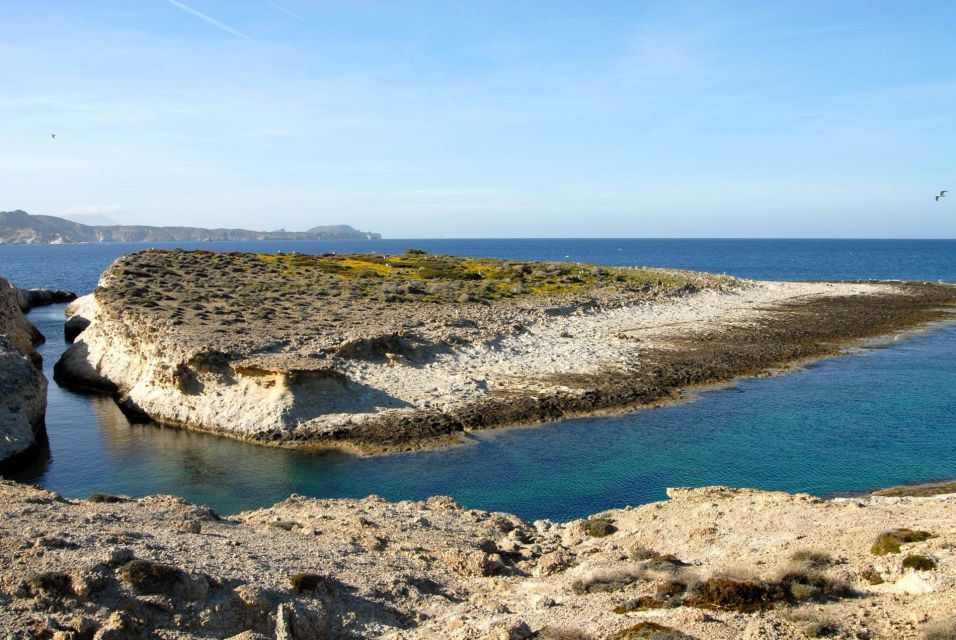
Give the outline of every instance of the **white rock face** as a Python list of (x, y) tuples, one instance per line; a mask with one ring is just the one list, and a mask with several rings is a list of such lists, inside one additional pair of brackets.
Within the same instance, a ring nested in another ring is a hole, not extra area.
[(103, 305), (91, 294), (75, 300), (66, 311), (69, 316), (86, 318), (90, 324), (55, 367), (58, 382), (114, 393), (127, 408), (164, 422), (260, 442), (314, 440), (360, 428), (376, 418), (402, 416), (417, 419), (429, 412), (455, 412), (498, 393), (546, 394), (567, 389), (553, 379), (562, 375), (592, 375), (634, 366), (643, 349), (664, 343), (676, 332), (753, 320), (767, 306), (807, 297), (866, 294), (886, 290), (879, 285), (753, 282), (732, 292), (708, 291), (634, 306), (542, 319), (516, 335), (505, 335), (492, 343), (480, 342), (448, 348), (416, 367), (397, 357), (381, 359), (333, 358), (321, 369), (268, 371), (269, 364), (243, 366), (212, 353), (195, 352), (177, 342), (177, 328), (159, 322), (154, 326), (146, 316)]
[(35, 364), (39, 362), (34, 350), (34, 344), (42, 339), (42, 335), (27, 321), (20, 310), (16, 289), (5, 280), (0, 279), (0, 472), (15, 458), (25, 453), (35, 444), (37, 437), (43, 432), (46, 403), (47, 380)]
[(7, 337), (0, 335), (0, 472), (10, 459), (26, 452), (34, 445), (37, 435), (43, 430), (46, 405), (47, 381), (41, 372), (32, 364), (28, 358), (20, 354)]

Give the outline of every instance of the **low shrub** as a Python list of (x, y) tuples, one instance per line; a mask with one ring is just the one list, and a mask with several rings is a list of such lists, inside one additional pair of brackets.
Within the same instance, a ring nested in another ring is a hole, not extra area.
[(32, 575), (21, 584), (19, 591), (22, 596), (43, 596), (49, 598), (58, 599), (75, 596), (71, 576), (61, 572), (49, 571)]
[(789, 620), (796, 626), (801, 629), (807, 638), (825, 638), (837, 636), (841, 633), (841, 628), (838, 622), (828, 617), (823, 616), (810, 612), (800, 612), (789, 617)]
[(129, 500), (123, 497), (102, 493), (92, 493), (87, 499), (88, 502), (97, 503), (115, 503), (126, 502)]
[(137, 592), (145, 595), (170, 594), (178, 584), (183, 584), (186, 580), (186, 574), (178, 568), (146, 560), (132, 560), (118, 569), (117, 575)]
[(643, 611), (662, 608), (666, 606), (664, 601), (648, 596), (642, 596), (637, 598), (628, 600), (613, 608), (613, 612), (617, 614), (623, 614), (638, 611)]
[(324, 575), (304, 572), (291, 576), (290, 581), (293, 590), (297, 593), (331, 593), (332, 589), (332, 583), (330, 579)]
[(563, 628), (547, 626), (538, 631), (535, 637), (539, 640), (594, 640), (590, 634), (578, 629)]
[(571, 590), (576, 594), (581, 595), (586, 593), (609, 592), (624, 588), (644, 577), (644, 570), (637, 568), (605, 570), (595, 572), (588, 576), (575, 580), (571, 585)]
[(861, 579), (862, 579), (871, 585), (878, 585), (884, 583), (882, 576), (879, 572), (872, 568), (867, 568), (859, 573)]
[(793, 565), (783, 572), (778, 581), (779, 586), (783, 589), (788, 600), (795, 603), (811, 601), (821, 603), (854, 596), (855, 592), (846, 583), (832, 579), (819, 572), (812, 570), (807, 570), (799, 565)]
[(612, 519), (599, 517), (586, 520), (584, 524), (584, 530), (587, 535), (599, 538), (609, 536), (617, 531)]
[(828, 553), (809, 549), (799, 549), (789, 556), (792, 561), (816, 568), (823, 568), (834, 564), (834, 559)]
[(672, 628), (653, 622), (645, 621), (607, 637), (607, 640), (681, 640), (687, 637), (684, 634)]
[(902, 562), (902, 569), (910, 569), (918, 571), (926, 571), (935, 570), (937, 567), (937, 562), (928, 556), (915, 554), (906, 556)]
[(672, 554), (667, 554), (663, 555), (655, 555), (646, 559), (644, 565), (646, 569), (661, 571), (673, 571), (682, 567), (690, 566), (689, 564), (681, 560)]
[(871, 554), (880, 556), (883, 555), (900, 553), (902, 544), (921, 542), (933, 537), (931, 533), (924, 531), (911, 530), (903, 528), (886, 531), (878, 536), (871, 548)]
[(713, 577), (695, 586), (683, 601), (683, 605), (715, 610), (728, 610), (746, 613), (752, 613), (773, 608), (779, 605), (788, 605), (810, 602), (823, 603), (842, 598), (852, 597), (857, 594), (845, 583), (831, 579), (820, 573), (797, 566), (791, 566), (775, 581), (741, 580), (722, 577)]
[(710, 578), (697, 586), (689, 597), (684, 601), (684, 605), (699, 608), (717, 610), (728, 610), (746, 613), (752, 613), (772, 608), (775, 604), (785, 601), (784, 595), (780, 589), (772, 589), (757, 581), (740, 581), (728, 578)]
[(661, 554), (654, 550), (638, 545), (634, 545), (628, 552), (629, 559), (634, 560), (646, 560), (657, 557), (661, 557)]

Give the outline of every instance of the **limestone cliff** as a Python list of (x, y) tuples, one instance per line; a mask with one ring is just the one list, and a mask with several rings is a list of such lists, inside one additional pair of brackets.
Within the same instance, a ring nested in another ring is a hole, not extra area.
[(39, 369), (40, 359), (33, 347), (44, 338), (24, 316), (20, 309), (17, 290), (0, 277), (0, 472), (24, 457), (45, 437), (44, 429), (47, 383), (46, 378)]

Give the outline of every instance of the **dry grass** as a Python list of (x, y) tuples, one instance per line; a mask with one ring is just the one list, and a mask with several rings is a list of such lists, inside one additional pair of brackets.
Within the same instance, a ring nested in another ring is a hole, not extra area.
[(927, 625), (923, 631), (923, 640), (956, 640), (956, 617), (952, 617), (947, 619), (933, 622)]

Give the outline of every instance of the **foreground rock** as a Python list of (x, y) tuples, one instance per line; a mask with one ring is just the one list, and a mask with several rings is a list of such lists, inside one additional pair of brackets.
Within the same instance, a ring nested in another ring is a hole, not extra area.
[(43, 341), (43, 336), (25, 318), (19, 308), (17, 290), (0, 277), (0, 473), (26, 458), (37, 445), (45, 440), (44, 420), (46, 405), (47, 380), (39, 369), (41, 361), (33, 346)]
[[(671, 490), (669, 501), (609, 512), (573, 523), (525, 522), (511, 515), (466, 509), (448, 498), (392, 503), (373, 497), (362, 500), (316, 500), (294, 496), (272, 508), (222, 519), (210, 511), (164, 495), (135, 500), (104, 496), (80, 502), (15, 483), (0, 482), (0, 628), (12, 637), (224, 638), (251, 631), (268, 638), (427, 638), (493, 640), (509, 638), (578, 639), (647, 638), (717, 640), (814, 637), (915, 639), (933, 625), (946, 625), (956, 606), (956, 497), (826, 499), (721, 487)], [(887, 531), (902, 537), (897, 547), (886, 548)]]
[(403, 256), (214, 254), (209, 252), (145, 251), (120, 258), (104, 274), (97, 292), (70, 305), (71, 323), (87, 327), (55, 368), (57, 380), (72, 387), (113, 393), (128, 411), (170, 423), (268, 444), (353, 447), (371, 451), (409, 448), (449, 440), (469, 430), (632, 408), (672, 400), (684, 386), (714, 383), (837, 352), (847, 343), (944, 318), (956, 301), (956, 287), (929, 284), (805, 283), (757, 283), (704, 274), (648, 269), (618, 269), (566, 263), (528, 263), (407, 254)]

